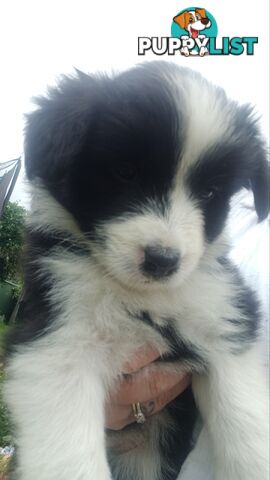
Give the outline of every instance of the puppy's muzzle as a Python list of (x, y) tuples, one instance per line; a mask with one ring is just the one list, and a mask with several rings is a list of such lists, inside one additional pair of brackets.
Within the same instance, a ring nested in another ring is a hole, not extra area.
[(152, 246), (147, 246), (144, 251), (144, 260), (141, 266), (141, 269), (144, 275), (157, 279), (170, 276), (178, 270), (180, 263), (180, 253), (175, 249), (168, 247), (166, 248), (159, 245)]

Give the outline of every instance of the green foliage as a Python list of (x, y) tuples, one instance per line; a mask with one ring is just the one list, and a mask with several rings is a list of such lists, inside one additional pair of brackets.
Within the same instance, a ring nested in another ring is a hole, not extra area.
[(9, 328), (7, 324), (6, 326), (4, 322), (3, 323), (4, 318), (0, 315), (0, 380), (1, 378), (2, 369), (4, 354), (4, 347), (5, 337), (7, 334), (10, 327)]
[(4, 345), (5, 337), (9, 329), (9, 327), (2, 321), (4, 320), (2, 316), (0, 314), (0, 380), (1, 378), (1, 368), (3, 360), (4, 352)]
[(6, 407), (2, 399), (2, 387), (4, 378), (4, 374), (2, 369), (0, 365), (0, 446), (3, 447), (10, 444), (12, 439), (11, 434), (11, 428), (10, 426), (8, 412)]
[[(11, 443), (11, 430), (8, 413), (7, 409), (3, 402), (2, 397), (2, 388), (4, 379), (3, 360), (3, 345), (5, 336), (10, 328), (2, 322), (1, 316), (0, 318), (0, 447), (3, 447)], [(0, 471), (2, 474), (1, 468)]]
[(23, 287), (23, 283), (21, 278), (19, 274), (16, 280), (16, 287), (15, 285), (12, 289), (12, 298), (16, 301), (18, 300), (21, 294)]
[(26, 210), (15, 202), (9, 202), (4, 211), (0, 220), (0, 282), (6, 279), (16, 281), (18, 282), (20, 278), (19, 269), (19, 262), (22, 250), (24, 238), (24, 231), (26, 216)]

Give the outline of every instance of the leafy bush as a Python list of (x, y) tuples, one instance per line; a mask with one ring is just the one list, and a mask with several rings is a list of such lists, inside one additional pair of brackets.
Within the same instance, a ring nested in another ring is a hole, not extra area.
[(4, 376), (4, 375), (3, 371), (0, 366), (0, 447), (3, 447), (10, 444), (11, 440), (11, 432), (7, 409), (2, 400), (2, 387)]
[(2, 395), (2, 387), (4, 379), (3, 360), (3, 348), (4, 338), (10, 328), (2, 322), (0, 316), (0, 447), (4, 447), (10, 444), (11, 440), (11, 430), (8, 415), (7, 409), (3, 402)]
[(7, 280), (19, 281), (20, 279), (19, 261), (21, 256), (24, 238), (24, 232), (26, 217), (26, 210), (16, 202), (9, 202), (4, 211), (0, 220), (0, 281)]

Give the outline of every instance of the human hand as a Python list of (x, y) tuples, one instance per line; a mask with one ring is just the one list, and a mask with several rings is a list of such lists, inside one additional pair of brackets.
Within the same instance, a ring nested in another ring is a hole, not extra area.
[(169, 403), (184, 391), (190, 383), (191, 379), (190, 375), (186, 373), (169, 373), (157, 369), (149, 375), (146, 374), (146, 370), (149, 365), (160, 356), (159, 352), (151, 347), (146, 351), (140, 351), (124, 366), (124, 376), (116, 390), (109, 395), (109, 399), (106, 405), (105, 410), (106, 428), (113, 430), (120, 430), (135, 421), (132, 405), (139, 402), (142, 412), (146, 418), (160, 411)]

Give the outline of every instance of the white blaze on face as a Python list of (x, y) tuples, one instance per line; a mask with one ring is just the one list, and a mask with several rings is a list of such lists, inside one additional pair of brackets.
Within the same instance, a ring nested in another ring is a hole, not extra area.
[(177, 280), (183, 281), (197, 266), (204, 252), (205, 247), (204, 230), (204, 222), (202, 213), (195, 200), (192, 199), (190, 195), (187, 187), (184, 182), (184, 178), (177, 178), (171, 196), (171, 203), (169, 220), (170, 224), (175, 232), (180, 251), (181, 259), (179, 274)]
[[(223, 90), (219, 89), (199, 75), (190, 69), (185, 75), (177, 76), (173, 78), (175, 95), (175, 100), (179, 106), (180, 130), (184, 126), (185, 132), (181, 155), (181, 161), (178, 175), (183, 178), (190, 166), (197, 162), (198, 158), (218, 143), (223, 142), (228, 137), (232, 140), (234, 137), (233, 123), (232, 121), (236, 105), (233, 101), (229, 102)], [(178, 136), (181, 138), (181, 131)]]

